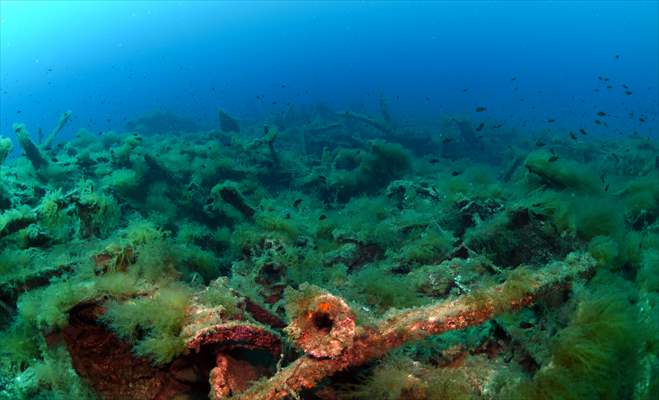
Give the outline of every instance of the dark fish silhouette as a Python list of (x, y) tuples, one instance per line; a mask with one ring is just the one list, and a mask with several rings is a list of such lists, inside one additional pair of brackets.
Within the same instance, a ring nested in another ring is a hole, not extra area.
[(587, 135), (587, 131), (585, 129), (581, 128), (580, 130), (579, 128), (579, 132), (583, 135), (585, 136)]
[(606, 116), (607, 114), (606, 112), (600, 111), (596, 113), (598, 114), (597, 115), (601, 117)]
[(554, 155), (548, 159), (548, 162), (552, 163), (558, 160), (560, 158), (556, 155)]
[(573, 132), (569, 132), (569, 134), (572, 140), (576, 141), (577, 139), (577, 137), (575, 133)]
[(482, 130), (484, 126), (484, 124), (482, 121), (477, 128), (474, 130), (478, 132)]
[(480, 106), (479, 106), (475, 108), (476, 113), (477, 112), (481, 112), (486, 111), (486, 107)]

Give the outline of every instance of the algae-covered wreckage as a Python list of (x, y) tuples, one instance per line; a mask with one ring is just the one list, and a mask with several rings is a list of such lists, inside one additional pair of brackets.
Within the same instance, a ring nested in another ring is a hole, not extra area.
[[(556, 130), (549, 146), (539, 149), (527, 135), (482, 128), (476, 138), (468, 120), (451, 119), (442, 136), (429, 135), (430, 128), (397, 126), (383, 105), (382, 116), (324, 110), (297, 110), (278, 120), (247, 124), (220, 110), (218, 130), (159, 133), (158, 126), (172, 126), (172, 114), (162, 124), (155, 113), (130, 126), (143, 129), (93, 134), (81, 128), (71, 140), (56, 136), (65, 124), (73, 124), (66, 113), (46, 140), (39, 142), (22, 123), (14, 125), (17, 142), (0, 137), (0, 350), (0, 398), (86, 399), (442, 399), (658, 399), (659, 345), (659, 148), (656, 140), (638, 136), (612, 140), (587, 136), (576, 141)], [(11, 157), (11, 146), (19, 146), (24, 154)]]

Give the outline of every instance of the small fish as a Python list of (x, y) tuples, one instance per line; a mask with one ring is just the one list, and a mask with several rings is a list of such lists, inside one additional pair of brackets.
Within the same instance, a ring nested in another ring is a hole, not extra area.
[(482, 112), (486, 111), (486, 107), (480, 106), (479, 106), (475, 108), (475, 111), (478, 112)]
[(579, 132), (583, 135), (585, 136), (587, 135), (587, 131), (585, 129), (581, 128), (580, 130), (579, 128)]
[(602, 121), (598, 120), (595, 120), (594, 123), (598, 125), (602, 125)]
[(447, 144), (453, 141), (453, 138), (449, 138), (451, 137), (447, 138), (446, 138), (442, 140), (442, 144)]
[(550, 152), (552, 155), (556, 155), (556, 153), (554, 149), (552, 148), (551, 147)]
[(544, 142), (539, 140), (538, 141), (537, 140), (535, 144), (536, 146), (537, 147), (543, 147), (547, 144)]
[(17, 113), (18, 114), (22, 113), (22, 110), (17, 110), (16, 114)]
[(629, 90), (627, 90), (623, 93), (628, 96), (633, 94), (633, 92)]
[(607, 114), (607, 113), (603, 111), (599, 111), (598, 113), (597, 111), (597, 115), (601, 117), (606, 116)]
[(548, 162), (552, 163), (558, 160), (560, 158), (556, 155), (554, 155), (548, 159)]
[(616, 59), (620, 59), (620, 55), (618, 54), (617, 54), (613, 57)]
[(431, 100), (429, 96), (426, 96), (425, 99), (425, 101), (429, 102)]
[(550, 123), (554, 123), (556, 120), (557, 119), (550, 118), (546, 120), (548, 121), (546, 122)]
[(435, 164), (439, 163), (440, 160), (437, 158), (431, 158), (429, 161), (429, 163), (434, 165)]
[(294, 207), (297, 208), (298, 208), (303, 200), (301, 199), (296, 199), (293, 204)]
[(455, 176), (454, 177), (459, 175), (462, 173), (458, 171), (452, 171), (451, 174), (451, 176)]
[(572, 140), (576, 141), (577, 139), (577, 137), (575, 133), (570, 131), (569, 134)]
[(642, 116), (641, 118), (640, 116), (639, 121), (642, 123), (646, 122), (646, 121)]
[(611, 184), (607, 183), (604, 189), (605, 192), (608, 192), (610, 185)]
[(319, 216), (319, 220), (321, 221), (326, 219), (328, 217), (324, 214), (322, 214)]
[(475, 131), (480, 132), (483, 128), (484, 127), (484, 123), (482, 121), (477, 128), (476, 127)]
[(502, 123), (494, 125), (493, 124), (492, 128), (495, 129), (501, 128), (504, 124)]

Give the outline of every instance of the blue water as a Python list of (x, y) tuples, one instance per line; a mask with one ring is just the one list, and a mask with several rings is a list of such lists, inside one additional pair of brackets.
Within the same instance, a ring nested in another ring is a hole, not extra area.
[[(254, 120), (286, 110), (291, 103), (297, 105), (324, 102), (337, 109), (373, 109), (382, 93), (388, 98), (393, 112), (403, 121), (435, 123), (445, 114), (471, 114), (476, 106), (486, 106), (488, 119), (504, 122), (510, 127), (573, 129), (581, 127), (602, 135), (657, 134), (658, 42), (658, 1), (510, 2), (294, 2), (4, 1), (0, 2), (0, 132), (9, 137), (12, 122), (24, 122), (32, 129), (51, 129), (62, 110), (72, 109), (74, 118), (64, 134), (85, 126), (91, 130), (122, 129), (125, 121), (152, 109), (163, 108), (196, 119), (205, 127), (215, 127), (217, 107), (225, 108), (241, 119)], [(598, 110), (609, 112), (608, 127), (593, 124)], [(550, 126), (546, 119), (557, 119)]]

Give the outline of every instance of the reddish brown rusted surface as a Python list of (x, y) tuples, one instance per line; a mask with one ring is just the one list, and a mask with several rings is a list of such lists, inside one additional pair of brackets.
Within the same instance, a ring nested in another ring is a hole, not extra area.
[(242, 321), (236, 321), (199, 330), (188, 343), (189, 352), (182, 355), (169, 364), (159, 367), (153, 366), (149, 360), (135, 356), (130, 345), (123, 341), (96, 321), (105, 310), (96, 303), (84, 303), (73, 308), (70, 313), (68, 326), (60, 332), (49, 336), (49, 344), (63, 340), (71, 356), (73, 366), (80, 377), (88, 383), (100, 399), (119, 400), (164, 400), (186, 395), (208, 393), (210, 383), (210, 393), (218, 398), (224, 393), (235, 394), (247, 388), (251, 382), (267, 374), (268, 370), (264, 366), (251, 364), (230, 351), (261, 350), (271, 353), (274, 361), (279, 358), (281, 346), (279, 337), (263, 327)]
[(276, 329), (280, 329), (285, 327), (286, 325), (282, 320), (262, 307), (256, 303), (246, 299), (245, 302), (245, 310), (257, 321), (264, 324)]
[(300, 314), (294, 319), (286, 330), (289, 334), (304, 351), (311, 356), (320, 358), (338, 356), (347, 347), (352, 345), (356, 330), (355, 315), (343, 300), (330, 294), (324, 294), (317, 297), (310, 305), (307, 311)]
[(100, 306), (93, 304), (83, 304), (73, 309), (70, 314), (70, 323), (60, 333), (71, 355), (73, 365), (78, 374), (91, 386), (100, 399), (121, 400), (127, 399), (140, 400), (160, 400), (169, 399), (180, 393), (190, 391), (190, 386), (175, 379), (167, 370), (153, 367), (148, 360), (134, 356), (129, 345), (96, 323), (96, 317), (102, 310)]
[(237, 359), (224, 353), (218, 353), (216, 357), (216, 366), (210, 373), (211, 399), (222, 399), (239, 393), (247, 389), (252, 382), (265, 375), (266, 371), (253, 365), (246, 361)]
[(229, 350), (239, 348), (254, 350), (265, 350), (271, 353), (274, 357), (278, 358), (281, 351), (281, 346), (279, 337), (273, 333), (259, 326), (246, 323), (230, 323), (222, 325), (216, 325), (199, 330), (191, 340), (189, 340), (187, 345), (188, 349), (199, 352), (203, 346), (213, 345), (214, 349)]
[[(267, 400), (282, 399), (304, 390), (313, 388), (325, 378), (350, 367), (361, 365), (373, 359), (381, 357), (389, 351), (408, 342), (421, 339), (427, 336), (477, 325), (499, 314), (517, 309), (534, 301), (541, 295), (556, 288), (560, 288), (574, 279), (588, 273), (594, 269), (595, 261), (590, 256), (581, 256), (564, 263), (556, 263), (536, 273), (531, 281), (534, 282), (525, 293), (520, 293), (518, 297), (506, 298), (506, 304), (494, 304), (503, 293), (505, 284), (491, 287), (486, 294), (490, 301), (476, 302), (466, 296), (450, 301), (442, 302), (418, 308), (398, 311), (381, 320), (376, 326), (361, 328), (353, 338), (352, 343), (333, 356), (320, 358), (313, 355), (314, 350), (309, 342), (305, 348), (306, 354), (299, 358), (268, 380), (259, 382), (238, 397), (242, 400)], [(327, 294), (321, 294), (310, 301), (306, 311), (301, 312), (313, 313), (324, 305), (328, 297), (337, 298)], [(304, 331), (297, 330), (295, 322), (286, 330), (299, 338), (304, 337)], [(324, 342), (319, 340), (319, 346), (323, 347)]]

